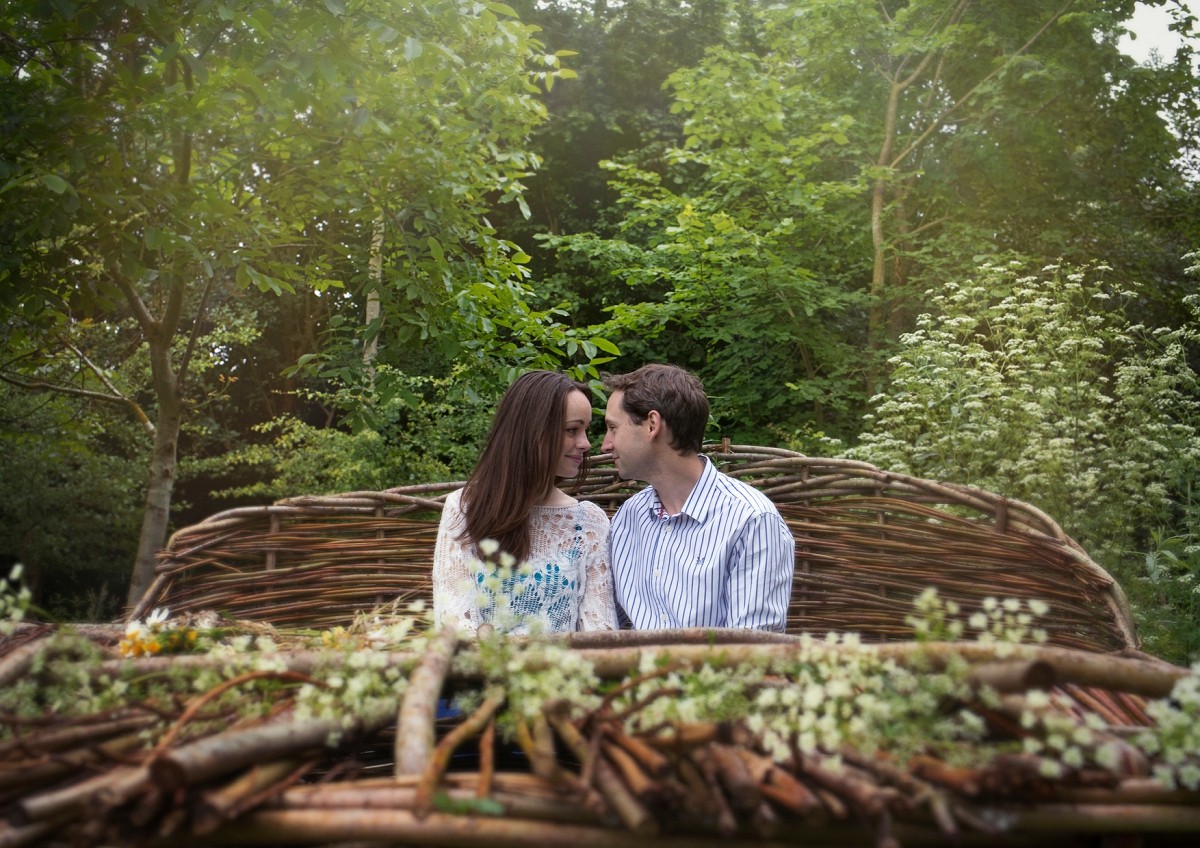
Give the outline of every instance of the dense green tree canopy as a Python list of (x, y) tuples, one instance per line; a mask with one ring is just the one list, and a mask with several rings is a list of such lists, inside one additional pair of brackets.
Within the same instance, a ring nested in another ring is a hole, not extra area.
[[(6, 6), (0, 83), (7, 123), (0, 168), (6, 207), (2, 235), (4, 305), (18, 332), (38, 338), (33, 354), (6, 362), (12, 381), (30, 387), (50, 385), (29, 376), (64, 353), (87, 365), (60, 379), (57, 388), (105, 393), (137, 409), (154, 428), (146, 513), (131, 598), (141, 594), (167, 526), (180, 429), (194, 396), (188, 383), (215, 305), (238, 303), (241, 291), (322, 293), (333, 314), (372, 294), (383, 309), (357, 337), (377, 338), (385, 315), (397, 345), (425, 338), (467, 338), (483, 353), (539, 362), (546, 314), (523, 307), (523, 252), (495, 235), (484, 215), (495, 201), (520, 200), (521, 180), (536, 160), (523, 142), (545, 113), (536, 84), (559, 75), (557, 56), (542, 54), (531, 32), (502, 5), (448, 0), (228, 4), (203, 0), (185, 4), (147, 1), (123, 3), (13, 3)], [(145, 345), (151, 369), (147, 383), (121, 388), (106, 377), (122, 356), (97, 361), (77, 354), (80, 322), (104, 320), (125, 336), (125, 352)]]
[[(830, 424), (829, 409), (855, 411), (885, 373), (880, 356), (920, 311), (926, 289), (970, 271), (980, 255), (1022, 255), (1043, 262), (1104, 257), (1120, 274), (1179, 279), (1182, 257), (1196, 242), (1195, 193), (1177, 159), (1193, 140), (1172, 135), (1166, 104), (1190, 98), (1195, 77), (1186, 54), (1158, 68), (1138, 67), (1115, 46), (1132, 3), (1027, 2), (999, 5), (966, 0), (868, 4), (845, 0), (807, 2), (756, 4), (736, 20), (738, 34), (712, 46), (696, 66), (679, 68), (668, 81), (684, 137), (654, 160), (642, 149), (610, 164), (621, 216), (615, 229), (598, 220), (590, 232), (549, 236), (573, 276), (584, 272), (615, 283), (606, 294), (615, 318), (606, 329), (629, 353), (647, 358), (681, 358), (709, 379), (743, 432), (759, 432), (777, 420), (780, 404), (796, 411), (788, 427)], [(855, 415), (834, 421), (838, 433), (851, 436)], [(760, 386), (770, 383), (790, 389), (763, 399)], [(1160, 313), (1178, 309), (1178, 298), (1168, 291)], [(657, 330), (670, 345), (638, 344)], [(738, 339), (762, 340), (753, 352)]]

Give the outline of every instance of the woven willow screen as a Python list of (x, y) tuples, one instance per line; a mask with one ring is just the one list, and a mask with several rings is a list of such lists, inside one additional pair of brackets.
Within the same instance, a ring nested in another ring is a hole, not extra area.
[[(776, 502), (796, 537), (796, 571), (788, 627), (790, 633), (852, 631), (874, 642), (908, 637), (914, 598), (929, 586), (970, 613), (989, 597), (1045, 600), (1052, 607), (1046, 623), (1051, 645), (1104, 651), (1138, 647), (1129, 606), (1119, 585), (1049, 517), (1031, 505), (973, 487), (890, 473), (863, 462), (811, 457), (779, 449), (719, 444), (705, 450), (721, 470), (759, 488)], [(356, 614), (429, 596), (432, 555), (442, 500), (462, 482), (446, 482), (376, 491), (286, 498), (270, 505), (227, 510), (176, 532), (161, 555), (155, 582), (130, 617), (140, 618), (153, 607), (168, 606), (174, 614), (211, 609), (237, 619), (326, 628), (349, 620)], [(620, 481), (607, 455), (599, 455), (577, 496), (595, 501), (611, 513), (641, 486)]]

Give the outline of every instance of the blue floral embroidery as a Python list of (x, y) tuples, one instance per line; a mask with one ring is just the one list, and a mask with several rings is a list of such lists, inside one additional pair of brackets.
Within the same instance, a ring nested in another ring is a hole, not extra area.
[(504, 580), (494, 568), (480, 569), (475, 575), (477, 587), (491, 601), (480, 609), (482, 622), (493, 623), (496, 615), (496, 597), (486, 583), (499, 579), (499, 594), (505, 597), (507, 606), (514, 620), (511, 630), (525, 631), (529, 620), (542, 622), (546, 631), (574, 630), (577, 623), (579, 601), (580, 571), (583, 553), (583, 525), (577, 516), (574, 537), (569, 547), (563, 550), (560, 562), (544, 562), (523, 574), (518, 570)]

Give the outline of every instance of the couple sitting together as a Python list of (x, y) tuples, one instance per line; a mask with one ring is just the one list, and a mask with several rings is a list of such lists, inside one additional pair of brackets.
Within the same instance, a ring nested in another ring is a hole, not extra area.
[(604, 386), (609, 390), (602, 450), (611, 453), (620, 477), (650, 484), (623, 504), (611, 521), (598, 505), (571, 497), (565, 481), (582, 484), (587, 474), (592, 403), (587, 386), (555, 372), (537, 371), (518, 377), (501, 399), (483, 452), (465, 487), (446, 498), (435, 550), (433, 584), (435, 621), (474, 635), (483, 624), (508, 633), (702, 627), (734, 627), (784, 631), (794, 570), (794, 538), (772, 502), (761, 492), (718, 471), (700, 451), (710, 406), (699, 379), (680, 367), (652, 364), (625, 375), (605, 375)]

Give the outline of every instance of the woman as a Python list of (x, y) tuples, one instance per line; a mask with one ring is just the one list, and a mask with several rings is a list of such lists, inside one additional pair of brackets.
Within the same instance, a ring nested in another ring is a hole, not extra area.
[(573, 479), (576, 485), (585, 479), (590, 445), (586, 432), (593, 412), (586, 386), (554, 372), (536, 371), (523, 374), (509, 387), (499, 405), (484, 450), (465, 487), (446, 497), (436, 545), (433, 570), (434, 613), (437, 624), (454, 623), (471, 635), (484, 623), (502, 632), (515, 633), (617, 629), (611, 570), (607, 560), (608, 518), (598, 505), (573, 498), (559, 487), (560, 481)]

